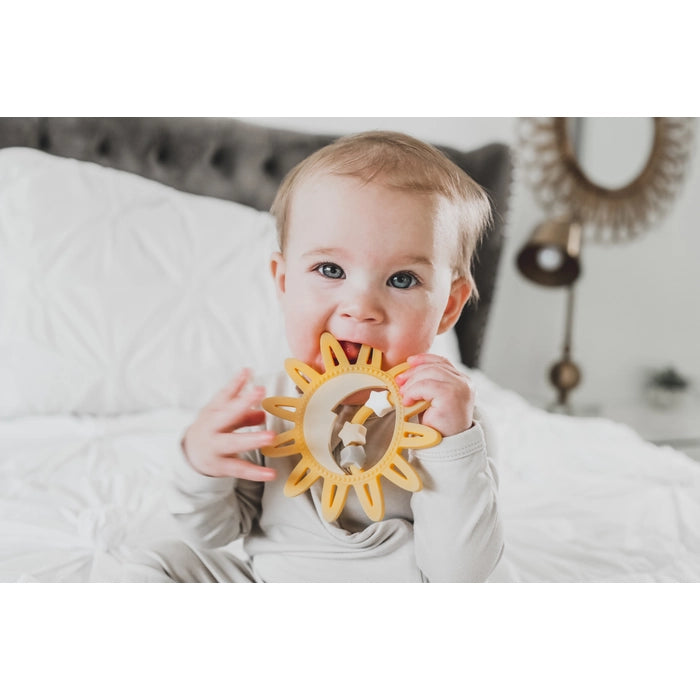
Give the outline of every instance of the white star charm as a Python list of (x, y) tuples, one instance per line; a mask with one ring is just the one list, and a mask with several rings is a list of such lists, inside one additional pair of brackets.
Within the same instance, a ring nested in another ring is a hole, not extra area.
[(344, 424), (343, 428), (339, 431), (338, 436), (342, 441), (344, 446), (355, 445), (365, 445), (366, 441), (366, 435), (367, 431), (366, 427), (360, 424), (354, 424), (348, 421)]
[(388, 391), (371, 391), (370, 396), (366, 402), (365, 405), (373, 410), (373, 411), (377, 416), (382, 417), (394, 410), (394, 408), (388, 399)]
[(351, 473), (351, 468), (353, 465), (361, 469), (365, 466), (366, 457), (364, 447), (359, 445), (350, 445), (343, 448), (340, 453), (339, 465), (347, 474)]

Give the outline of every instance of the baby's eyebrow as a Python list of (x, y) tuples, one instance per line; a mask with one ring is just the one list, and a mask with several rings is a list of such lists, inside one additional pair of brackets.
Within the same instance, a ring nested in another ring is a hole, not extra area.
[(304, 257), (331, 256), (339, 254), (343, 252), (341, 248), (324, 247), (320, 247), (305, 252), (301, 255)]
[(411, 265), (424, 265), (432, 267), (433, 263), (432, 259), (426, 256), (416, 256), (408, 255), (397, 260), (397, 263)]

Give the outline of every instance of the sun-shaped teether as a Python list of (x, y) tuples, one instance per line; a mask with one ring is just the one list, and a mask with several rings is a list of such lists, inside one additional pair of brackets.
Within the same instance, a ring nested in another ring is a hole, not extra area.
[[(285, 364), (286, 371), (301, 391), (300, 397), (271, 396), (263, 401), (263, 408), (275, 416), (294, 423), (294, 427), (279, 434), (272, 445), (261, 450), (266, 457), (280, 457), (299, 454), (301, 458), (287, 480), (284, 490), (285, 496), (296, 496), (307, 491), (319, 478), (323, 478), (322, 505), (324, 518), (331, 522), (339, 517), (352, 486), (367, 516), (376, 522), (384, 517), (384, 499), (381, 476), (408, 491), (419, 491), (422, 487), (420, 477), (400, 453), (406, 448), (419, 449), (433, 446), (441, 441), (441, 433), (430, 427), (408, 421), (430, 405), (424, 401), (406, 407), (402, 404), (396, 377), (410, 367), (406, 362), (386, 371), (381, 370), (382, 352), (363, 344), (355, 362), (350, 363), (340, 343), (329, 333), (324, 333), (319, 341), (325, 371), (321, 374), (300, 360), (288, 359)], [(364, 447), (367, 431), (364, 425), (372, 415), (384, 416), (394, 411), (394, 428), (390, 443), (379, 460), (372, 464), (366, 464)], [(339, 415), (335, 412), (349, 398), (366, 395), (367, 399), (337, 434), (343, 445), (339, 460), (334, 457), (331, 445), (333, 430)]]

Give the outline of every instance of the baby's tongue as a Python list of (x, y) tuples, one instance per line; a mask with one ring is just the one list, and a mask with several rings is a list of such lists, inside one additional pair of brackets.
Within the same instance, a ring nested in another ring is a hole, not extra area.
[(339, 341), (342, 348), (346, 356), (351, 363), (355, 363), (359, 354), (361, 348), (360, 344), (349, 341)]

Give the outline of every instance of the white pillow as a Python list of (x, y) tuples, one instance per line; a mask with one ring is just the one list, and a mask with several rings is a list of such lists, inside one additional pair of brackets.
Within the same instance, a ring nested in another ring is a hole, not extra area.
[(23, 148), (0, 149), (0, 416), (74, 412), (106, 415), (167, 407), (198, 408), (243, 365), (262, 373), (279, 370), (287, 353), (282, 322), (269, 269), (269, 259), (277, 244), (272, 216), (235, 203), (184, 193), (133, 174)]

